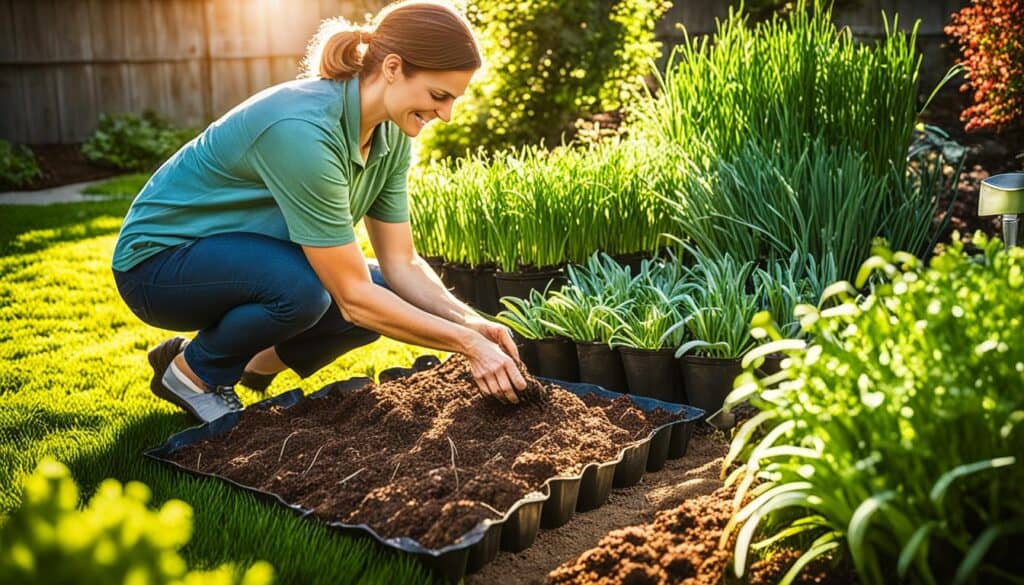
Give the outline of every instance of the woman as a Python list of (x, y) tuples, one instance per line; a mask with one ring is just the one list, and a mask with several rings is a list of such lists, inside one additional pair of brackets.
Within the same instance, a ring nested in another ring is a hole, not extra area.
[[(453, 104), (482, 62), (467, 21), (450, 7), (431, 1), (393, 4), (378, 15), (371, 29), (355, 29), (339, 21), (327, 21), (311, 44), (306, 67), (316, 67), (314, 76), (266, 89), (230, 111), (169, 159), (151, 178), (127, 213), (113, 255), (114, 278), (121, 296), (137, 316), (152, 326), (180, 331), (199, 330), (191, 343), (177, 336), (150, 350), (153, 392), (206, 422), (243, 407), (232, 387), (238, 383), (263, 391), (275, 374), (287, 368), (307, 377), (350, 350), (384, 335), (405, 342), (466, 355), (480, 392), (504, 402), (517, 402), (514, 388), (525, 389), (514, 344), (507, 328), (483, 319), (449, 293), (413, 248), (405, 187), (412, 139), (434, 118), (449, 121)], [(363, 218), (380, 267), (368, 266), (355, 239), (353, 224)]]

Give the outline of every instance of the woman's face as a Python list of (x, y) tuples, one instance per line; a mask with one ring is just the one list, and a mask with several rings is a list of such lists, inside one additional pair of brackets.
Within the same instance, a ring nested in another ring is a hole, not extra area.
[(464, 93), (475, 71), (439, 71), (421, 70), (410, 76), (405, 76), (399, 67), (391, 71), (391, 81), (386, 92), (385, 103), (389, 118), (396, 123), (403, 132), (411, 137), (416, 137), (427, 124), (438, 118), (446, 122), (450, 121), (454, 101)]

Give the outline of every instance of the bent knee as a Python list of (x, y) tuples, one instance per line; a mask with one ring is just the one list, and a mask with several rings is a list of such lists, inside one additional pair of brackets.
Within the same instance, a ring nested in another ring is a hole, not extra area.
[(274, 305), (273, 309), (278, 318), (284, 321), (308, 327), (318, 322), (325, 314), (331, 305), (331, 297), (314, 273), (311, 278), (301, 278), (290, 284), (284, 289)]

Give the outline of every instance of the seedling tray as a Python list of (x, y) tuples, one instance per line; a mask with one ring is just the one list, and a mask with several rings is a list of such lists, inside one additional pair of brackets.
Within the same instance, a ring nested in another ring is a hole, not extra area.
[[(637, 407), (647, 412), (660, 408), (678, 416), (678, 420), (656, 427), (647, 437), (625, 446), (614, 459), (585, 466), (579, 475), (552, 477), (539, 490), (531, 493), (514, 503), (500, 519), (482, 521), (452, 544), (438, 549), (426, 548), (413, 539), (405, 537), (383, 538), (367, 525), (323, 521), (329, 528), (357, 536), (369, 536), (385, 546), (417, 557), (438, 574), (454, 582), (478, 570), (495, 558), (500, 550), (519, 552), (533, 543), (540, 528), (556, 528), (566, 523), (575, 511), (587, 511), (601, 506), (607, 499), (612, 488), (628, 487), (639, 482), (646, 471), (659, 471), (668, 459), (679, 458), (685, 454), (694, 423), (704, 415), (703, 411), (693, 407), (639, 396), (627, 395)], [(196, 476), (214, 477), (255, 494), (259, 499), (283, 506), (303, 517), (316, 517), (311, 509), (289, 503), (276, 494), (245, 485), (220, 475), (198, 471), (180, 465), (171, 459), (172, 454), (185, 447), (229, 432), (239, 421), (241, 413), (231, 413), (214, 421), (176, 433), (161, 445), (145, 451), (144, 455)], [(544, 382), (555, 384), (580, 397), (591, 394), (614, 400), (622, 395), (591, 384), (573, 383), (538, 377)], [(314, 400), (330, 394), (355, 391), (372, 382), (370, 378), (358, 377), (330, 384), (308, 396)], [(291, 407), (303, 400), (302, 390), (294, 389), (251, 405), (247, 408)], [(408, 374), (415, 370), (396, 369)]]

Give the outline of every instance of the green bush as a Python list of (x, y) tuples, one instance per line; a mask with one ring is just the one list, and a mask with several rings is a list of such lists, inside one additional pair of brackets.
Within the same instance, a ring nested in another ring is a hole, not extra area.
[[(725, 463), (744, 461), (727, 482), (738, 485), (737, 506), (750, 497), (735, 515), (721, 542), (736, 534), (735, 570), (744, 573), (749, 551), (770, 549), (785, 542), (806, 552), (791, 568), (794, 574), (813, 557), (826, 554), (853, 561), (861, 583), (1017, 582), (1021, 568), (1018, 546), (1024, 533), (1024, 410), (1024, 343), (1019, 334), (1024, 313), (1024, 249), (1016, 247), (1005, 253), (1001, 241), (975, 236), (981, 255), (969, 256), (957, 238), (923, 270), (914, 256), (879, 246), (858, 272), (856, 286), (873, 283), (871, 293), (861, 298), (848, 282), (831, 285), (817, 307), (802, 304), (794, 311), (814, 341), (784, 340), (764, 314), (754, 318), (754, 336), (776, 339), (745, 356), (747, 369), (726, 401), (729, 407), (748, 399), (760, 412), (738, 430)], [(752, 371), (763, 354), (787, 348), (790, 357), (783, 373), (759, 380)]]
[(5, 140), (0, 140), (0, 189), (24, 187), (41, 178), (42, 174), (34, 155), (31, 150), (23, 145), (15, 146)]
[(178, 129), (169, 122), (151, 111), (145, 111), (141, 117), (131, 113), (101, 114), (97, 131), (82, 145), (82, 152), (87, 159), (95, 163), (128, 171), (151, 171), (161, 164), (197, 133), (193, 129)]
[(152, 493), (144, 483), (132, 482), (124, 485), (113, 479), (105, 480), (87, 505), (79, 510), (79, 490), (66, 467), (49, 457), (42, 461), (26, 482), (21, 507), (14, 512), (0, 531), (0, 582), (7, 583), (50, 585), (86, 583), (105, 584), (178, 584), (182, 585), (219, 584), (263, 585), (273, 581), (273, 569), (266, 562), (256, 562), (242, 575), (230, 563), (212, 571), (189, 571), (178, 551), (192, 536), (192, 508), (178, 499), (165, 502), (157, 511), (147, 508)]
[(643, 88), (642, 76), (648, 69), (650, 60), (659, 57), (659, 45), (654, 38), (655, 25), (669, 5), (665, 0), (489, 0), (469, 3), (465, 12), (476, 30), (486, 64), (465, 95), (457, 103), (451, 124), (434, 123), (427, 128), (421, 141), (421, 159), (462, 156), (479, 146), (489, 152), (501, 149), (541, 143), (551, 146), (560, 144), (564, 135), (571, 137), (575, 120), (591, 114), (618, 109)]

